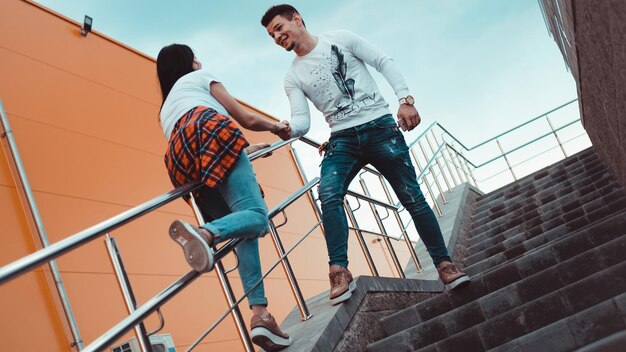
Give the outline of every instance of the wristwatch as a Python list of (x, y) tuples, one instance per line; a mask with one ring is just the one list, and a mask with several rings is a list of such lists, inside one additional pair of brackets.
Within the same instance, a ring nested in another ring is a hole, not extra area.
[(413, 106), (415, 102), (413, 97), (410, 95), (407, 96), (399, 99), (399, 104), (405, 104), (411, 106)]

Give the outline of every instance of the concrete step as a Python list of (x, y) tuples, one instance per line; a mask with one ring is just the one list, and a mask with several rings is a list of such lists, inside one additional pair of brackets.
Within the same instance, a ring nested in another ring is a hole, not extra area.
[(603, 167), (587, 177), (580, 175), (580, 179), (575, 180), (571, 183), (556, 185), (553, 189), (549, 189), (550, 193), (546, 196), (544, 195), (530, 194), (522, 199), (517, 200), (513, 203), (509, 205), (503, 205), (502, 209), (496, 212), (496, 216), (489, 215), (489, 220), (484, 222), (479, 226), (474, 226), (471, 230), (470, 236), (474, 242), (474, 237), (482, 234), (486, 236), (503, 231), (511, 227), (522, 223), (520, 216), (528, 214), (537, 214), (537, 210), (542, 207), (552, 204), (564, 204), (576, 202), (578, 194), (587, 194), (593, 191), (604, 187), (610, 184), (617, 184), (612, 174)]
[(503, 196), (499, 198), (485, 198), (485, 196), (480, 198), (473, 219), (476, 227), (482, 225), (481, 217), (492, 215), (496, 217), (506, 214), (506, 208), (517, 205), (519, 201), (529, 197), (535, 197), (540, 200), (554, 198), (562, 182), (565, 186), (572, 183), (577, 183), (600, 171), (607, 171), (606, 167), (597, 159), (591, 161), (589, 165), (582, 164), (555, 179), (544, 180), (537, 184), (530, 182), (529, 184), (522, 187), (523, 191), (516, 197)]
[[(610, 183), (603, 188), (594, 190), (588, 193), (576, 192), (573, 193), (577, 198), (575, 205), (584, 204), (584, 207), (576, 207), (570, 202), (564, 203), (560, 200), (556, 200), (552, 202), (539, 206), (536, 210), (524, 214), (515, 212), (514, 214), (516, 218), (503, 224), (499, 224), (498, 227), (509, 228), (504, 231), (490, 232), (483, 235), (475, 236), (468, 242), (468, 253), (478, 253), (491, 247), (517, 236), (522, 233), (527, 232), (532, 234), (542, 232), (563, 224), (567, 221), (575, 219), (584, 214), (585, 209), (606, 205), (605, 197), (610, 201), (615, 197), (621, 194), (626, 195), (617, 184)], [(618, 194), (612, 196), (610, 192)]]
[(612, 176), (603, 165), (599, 164), (596, 168), (589, 170), (589, 173), (579, 173), (567, 179), (560, 184), (555, 184), (543, 191), (536, 192), (532, 183), (525, 197), (520, 199), (514, 199), (504, 202), (487, 202), (483, 201), (479, 203), (484, 209), (487, 204), (488, 206), (480, 213), (475, 212), (472, 217), (472, 230), (476, 230), (480, 231), (480, 227), (494, 220), (508, 215), (523, 208), (527, 208), (533, 204), (542, 205), (552, 202), (564, 195), (568, 188), (575, 189), (582, 193), (587, 193), (587, 186), (602, 177)]
[(626, 193), (620, 186), (612, 182), (603, 187), (595, 189), (591, 192), (580, 192), (581, 196), (575, 194), (571, 194), (560, 198), (556, 201), (547, 204), (542, 207), (533, 218), (524, 218), (522, 223), (507, 229), (503, 228), (496, 228), (474, 236), (468, 242), (468, 246), (472, 246), (497, 236), (502, 235), (509, 238), (521, 231), (528, 231), (534, 234), (542, 233), (546, 228), (555, 226), (555, 223), (543, 225), (544, 219), (552, 219), (561, 215), (564, 211), (570, 213), (563, 219), (568, 221), (575, 220), (584, 214), (585, 209), (593, 208), (596, 204), (593, 202), (599, 202), (596, 198), (602, 198), (603, 203), (609, 203), (622, 196)]
[[(487, 274), (475, 277), (470, 287), (464, 290), (434, 297), (429, 300), (390, 315), (380, 320), (384, 331), (389, 336), (411, 327), (428, 322), (433, 319), (438, 319), (445, 323), (447, 334), (452, 334), (493, 317), (516, 306), (538, 298), (564, 285), (569, 284), (626, 259), (622, 254), (626, 249), (626, 237), (615, 237), (606, 233), (582, 232), (534, 254), (534, 258), (522, 258)], [(625, 215), (622, 223), (626, 224)]]
[(536, 238), (542, 238), (541, 236), (549, 234), (558, 236), (558, 233), (565, 235), (577, 229), (618, 212), (620, 212), (626, 209), (626, 196), (620, 191), (619, 198), (612, 200), (611, 203), (603, 204), (592, 211), (588, 211), (584, 208), (573, 209), (559, 217), (558, 221), (550, 222), (545, 223), (528, 231), (524, 231), (517, 235), (498, 243), (479, 252), (470, 255), (466, 261), (469, 266), (494, 256), (507, 252), (519, 255), (524, 251), (534, 248), (533, 244), (541, 244), (541, 240), (532, 241)]
[[(421, 343), (423, 336), (429, 336), (428, 331), (422, 330), (421, 334), (410, 339), (411, 345), (398, 348), (388, 347), (388, 350), (401, 351), (473, 351), (493, 349), (513, 340), (522, 337), (556, 322), (570, 318), (575, 321), (573, 315), (587, 310), (585, 318), (592, 316), (598, 317), (600, 321), (616, 314), (613, 306), (602, 306), (602, 302), (609, 301), (626, 292), (626, 261), (590, 276), (535, 300), (513, 309), (505, 313), (453, 335), (440, 338), (435, 344), (427, 344)], [(613, 318), (605, 324), (613, 326), (617, 319)], [(409, 336), (405, 331), (405, 340)], [(601, 305), (599, 310), (595, 305)], [(584, 325), (584, 318), (580, 323)]]
[(579, 218), (573, 222), (559, 226), (529, 239), (517, 245), (475, 263), (469, 265), (463, 270), (470, 275), (474, 275), (492, 270), (505, 263), (516, 259), (524, 255), (528, 255), (534, 251), (550, 245), (552, 241), (567, 237), (580, 230), (588, 230), (596, 228), (604, 228), (607, 230), (611, 230), (615, 228), (614, 223), (610, 221), (614, 217), (621, 217), (626, 211), (626, 201), (623, 197), (614, 201), (605, 207), (597, 210), (584, 217)]
[(537, 330), (499, 346), (491, 351), (496, 352), (520, 352), (524, 351), (545, 352), (562, 352), (576, 350), (580, 352), (594, 352), (623, 351), (626, 344), (626, 294), (622, 294), (614, 298), (608, 300)]
[[(599, 160), (591, 148), (587, 149), (567, 158), (556, 164), (548, 166), (545, 168), (501, 188), (493, 191), (483, 196), (478, 200), (493, 200), (497, 199), (504, 200), (507, 194), (516, 192), (529, 186), (530, 184), (543, 182), (549, 175), (560, 172), (564, 170), (575, 168), (579, 168), (578, 164), (584, 164), (590, 161)], [(476, 210), (480, 211), (483, 209), (478, 209)]]

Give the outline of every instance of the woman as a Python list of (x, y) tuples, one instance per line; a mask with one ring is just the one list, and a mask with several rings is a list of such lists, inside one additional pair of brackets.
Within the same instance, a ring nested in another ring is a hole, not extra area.
[[(256, 131), (267, 131), (278, 133), (289, 130), (289, 126), (283, 123), (271, 122), (247, 111), (229, 94), (223, 84), (208, 72), (201, 69), (201, 63), (196, 59), (192, 50), (187, 45), (173, 44), (162, 48), (157, 59), (157, 71), (163, 99), (160, 115), (160, 123), (169, 142), (165, 161), (172, 183), (177, 186), (200, 180), (206, 187), (193, 195), (205, 218), (215, 219), (198, 228), (180, 220), (173, 221), (169, 231), (170, 237), (181, 247), (190, 266), (198, 272), (210, 271), (214, 264), (212, 247), (221, 242), (236, 238), (246, 238), (236, 249), (239, 259), (239, 270), (244, 290), (248, 291), (262, 278), (257, 237), (264, 236), (268, 231), (268, 220), (267, 209), (245, 149), (249, 145), (242, 133), (228, 116), (232, 116), (242, 127)], [(251, 336), (254, 343), (269, 351), (275, 351), (287, 347), (291, 342), (291, 338), (280, 330), (275, 320), (267, 310), (267, 302), (262, 281), (257, 287), (251, 290), (247, 298), (253, 313), (251, 324)]]

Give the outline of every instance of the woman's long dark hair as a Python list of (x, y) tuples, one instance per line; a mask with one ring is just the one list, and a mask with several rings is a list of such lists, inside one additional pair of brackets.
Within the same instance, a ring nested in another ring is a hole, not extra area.
[(159, 53), (157, 59), (157, 70), (162, 96), (162, 106), (176, 81), (181, 77), (193, 71), (193, 63), (195, 56), (192, 50), (189, 46), (181, 44), (172, 44), (162, 48)]

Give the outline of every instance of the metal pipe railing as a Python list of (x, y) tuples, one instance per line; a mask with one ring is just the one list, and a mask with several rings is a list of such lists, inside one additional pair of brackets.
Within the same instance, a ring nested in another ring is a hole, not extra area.
[[(507, 156), (512, 153), (533, 143), (551, 134), (555, 137), (565, 157), (567, 154), (556, 132), (573, 124), (581, 120), (578, 119), (555, 129), (550, 120), (548, 115), (556, 111), (577, 101), (577, 98), (572, 100), (536, 117), (522, 123), (472, 147), (468, 147), (437, 122), (431, 123), (409, 146), (410, 151), (414, 145), (419, 143), (423, 153), (423, 148), (420, 143), (423, 137), (427, 137), (428, 132), (434, 135), (433, 131), (435, 126), (439, 127), (443, 132), (443, 134), (447, 135), (454, 141), (467, 151), (471, 151), (496, 140), (501, 151), (499, 155), (479, 165), (476, 165), (463, 156), (454, 146), (450, 146), (448, 152), (451, 156), (451, 160), (455, 167), (461, 181), (463, 181), (462, 173), (464, 174), (467, 181), (477, 187), (477, 182), (472, 169), (476, 169), (502, 158), (509, 164)], [(499, 144), (498, 139), (512, 132), (544, 117), (545, 117), (550, 127), (550, 132), (534, 139), (522, 145), (507, 152), (504, 152)], [(435, 184), (443, 198), (443, 192), (441, 192), (437, 178)], [(444, 180), (449, 187), (445, 173), (443, 176)], [(458, 157), (458, 166), (454, 161), (454, 157)], [(451, 170), (449, 170), (450, 175), (454, 181), (454, 176)], [(514, 172), (511, 167), (510, 172), (515, 176)], [(439, 168), (443, 169), (441, 165), (438, 163)], [(429, 158), (425, 155), (425, 159)], [(415, 161), (419, 164), (419, 160)], [(454, 154), (450, 151), (453, 150)], [(470, 164), (473, 168), (469, 167)], [(444, 155), (444, 161), (446, 160)]]
[(261, 279), (254, 284), (252, 286), (249, 290), (245, 292), (243, 296), (232, 305), (229, 308), (225, 313), (221, 316), (191, 345), (187, 351), (191, 351), (214, 329), (221, 323), (226, 316), (248, 296), (250, 292), (256, 288), (281, 262), (282, 259), (286, 257), (306, 239), (317, 227), (321, 225), (321, 221), (318, 221), (315, 225), (294, 244), (290, 249), (286, 251), (284, 255), (277, 260), (266, 272), (261, 278)]
[[(126, 305), (127, 313), (132, 314), (136, 308), (136, 300), (127, 275), (115, 238), (111, 237), (107, 232), (105, 242), (111, 263), (114, 268), (115, 274), (123, 297)], [(149, 340), (147, 331), (143, 322), (143, 321), (134, 327), (136, 337), (142, 352), (153, 352), (152, 346)]]
[(161, 195), (111, 218), (59, 241), (0, 268), (0, 285), (39, 266), (48, 262), (53, 259), (77, 248), (111, 231), (171, 202), (176, 199), (195, 190), (203, 186), (200, 182), (195, 182), (177, 188), (171, 191)]
[[(1, 268), (0, 269), (0, 284), (8, 281), (42, 264), (77, 248), (97, 238), (170, 202), (194, 191), (204, 186), (200, 183), (192, 183), (175, 189), (116, 216), (91, 227)], [(197, 278), (198, 273), (190, 272), (184, 277), (168, 287), (158, 295), (138, 309), (129, 308), (130, 315), (88, 346), (87, 350), (98, 350), (114, 341), (134, 326), (138, 327), (138, 338), (142, 344), (142, 349), (149, 351), (149, 341), (146, 337), (146, 331), (140, 322), (155, 311), (177, 293)], [(305, 192), (309, 192), (312, 187), (320, 181), (316, 178), (300, 191), (292, 195), (268, 215), (273, 218), (279, 211), (293, 202)], [(216, 261), (218, 261), (229, 252), (233, 251), (240, 241), (232, 240), (220, 248), (215, 255)], [(251, 154), (249, 159), (256, 159), (293, 141), (284, 141), (275, 144), (268, 148)], [(381, 206), (396, 210), (396, 207), (350, 191), (353, 196)], [(122, 290), (127, 294), (132, 291), (128, 282), (121, 284)], [(125, 297), (128, 303), (133, 301), (133, 297)], [(286, 255), (283, 250), (281, 261), (285, 260)], [(380, 175), (377, 171), (371, 170), (375, 174)], [(119, 264), (116, 268), (124, 268)], [(304, 298), (299, 301), (304, 304)], [(311, 317), (307, 312), (305, 316)], [(199, 223), (204, 219), (200, 218)], [(223, 287), (228, 286), (222, 283)], [(233, 303), (231, 299), (229, 303)]]
[(562, 126), (540, 136), (535, 138), (530, 141), (516, 147), (506, 152), (501, 155), (488, 160), (478, 165), (476, 165), (472, 162), (463, 156), (458, 150), (453, 147), (455, 146), (449, 146), (456, 154), (460, 156), (475, 169), (480, 168), (488, 164), (506, 156), (544, 138), (554, 134), (554, 133), (562, 130), (580, 121), (580, 119), (575, 120), (571, 121)]
[[(109, 232), (178, 198), (202, 187), (201, 183), (192, 183), (175, 189), (129, 210), (112, 218), (35, 252), (0, 269), (0, 284), (10, 280), (85, 244), (100, 236)], [(163, 291), (140, 307), (87, 347), (87, 351), (98, 350), (110, 344), (134, 326), (137, 330), (137, 336), (141, 343), (144, 351), (150, 351), (149, 343), (142, 321), (197, 278), (201, 274), (190, 272), (169, 286)], [(469, 149), (435, 121), (411, 144), (419, 143), (427, 163), (422, 169), (417, 156), (411, 151), (420, 172), (417, 177), (418, 181), (425, 177), (430, 172), (442, 198), (443, 192), (438, 182), (438, 177), (433, 170), (433, 163), (437, 163), (446, 184), (450, 188), (443, 168), (439, 161), (440, 157), (446, 158), (441, 151), (445, 146), (448, 153), (452, 149), (459, 162), (457, 173), (459, 168), (465, 173), (468, 180), (472, 175), (469, 165), (475, 165), (445, 141), (434, 151), (426, 133), (430, 131), (438, 144), (432, 128), (437, 125), (465, 149), (471, 150), (498, 138), (493, 138)], [(399, 207), (376, 200), (372, 197), (361, 179), (365, 195), (350, 191), (346, 192), (355, 198), (367, 201), (370, 205), (396, 267), (400, 276), (405, 277), (384, 226), (375, 206), (380, 206), (393, 211), (398, 221), (411, 252), (417, 268), (420, 269), (419, 262), (398, 213)], [(287, 252), (282, 247), (276, 226), (271, 221), (271, 232), (280, 258), (270, 270), (282, 263), (304, 320), (310, 317), (306, 304), (287, 258), (288, 254), (310, 234), (312, 230)], [(311, 188), (320, 181), (316, 178), (282, 202), (268, 214), (271, 219), (304, 194), (308, 193), (312, 202), (316, 205)], [(358, 238), (369, 266), (375, 276), (378, 274), (357, 222), (349, 202), (344, 202), (349, 217), (354, 226), (350, 228), (356, 230)], [(262, 150), (249, 154), (250, 159), (254, 160), (286, 145), (291, 145), (296, 139), (280, 141)], [(235, 248), (242, 240), (236, 239), (226, 243), (214, 254), (218, 262)], [(553, 128), (549, 119), (551, 132), (521, 146), (502, 154), (499, 158), (515, 151), (548, 135), (553, 134), (562, 148), (556, 132), (578, 121), (574, 121), (557, 129)], [(234, 296), (228, 299), (230, 307), (223, 317), (232, 312), (238, 312), (238, 304), (248, 295), (248, 291), (243, 297), (235, 302)], [(429, 159), (419, 140), (425, 136), (433, 156)], [(504, 135), (531, 122), (547, 115), (547, 112), (498, 136)], [(320, 144), (307, 138), (300, 138), (299, 140), (317, 148)], [(382, 179), (382, 174), (366, 165), (365, 170), (378, 176)], [(128, 303), (135, 304), (131, 289), (129, 299), (125, 290), (124, 294)], [(430, 191), (435, 208), (441, 213), (433, 192)], [(223, 287), (232, 292), (224, 273)], [(294, 153), (299, 171), (305, 179), (299, 160)], [(551, 112), (570, 104), (576, 100), (572, 100)], [(455, 183), (453, 174), (446, 163), (450, 175)], [(248, 345), (244, 342), (245, 350), (253, 350)], [(389, 191), (385, 189), (387, 197), (391, 203)], [(11, 133), (6, 130), (3, 137)], [(5, 111), (2, 109), (3, 121)], [(465, 161), (466, 172), (462, 161)], [(199, 223), (204, 220), (200, 216)], [(320, 220), (315, 227), (321, 225)], [(427, 179), (426, 186), (430, 189)]]
[[(285, 251), (277, 230), (272, 220), (270, 220), (270, 231), (278, 254), (281, 258), (281, 263), (288, 279), (291, 289), (301, 313), (303, 320), (308, 320), (311, 316), (292, 268), (288, 259), (285, 255)], [(285, 208), (306, 193), (317, 184), (319, 183), (319, 178), (316, 178), (306, 184), (299, 190), (277, 205), (269, 214), (269, 218), (271, 219), (281, 212), (283, 212)]]
[[(202, 275), (192, 270), (176, 281), (168, 286), (168, 287), (139, 307), (131, 314), (119, 322), (104, 334), (99, 337), (90, 344), (83, 350), (86, 352), (97, 351), (101, 351), (122, 336), (140, 322), (144, 320), (151, 314), (158, 310), (162, 306), (186, 287)], [(219, 262), (227, 255), (232, 252), (235, 247), (244, 240), (240, 239), (233, 239), (225, 244), (215, 252), (215, 261)]]
[[(372, 257), (368, 247), (361, 231), (356, 229), (356, 236), (365, 258), (372, 275), (378, 277), (379, 275), (378, 271)], [(354, 212), (348, 200), (349, 199), (344, 199), (344, 207), (350, 221), (353, 225), (353, 227), (359, 229), (358, 222), (354, 214)]]
[[(232, 317), (244, 349), (248, 352), (254, 352), (254, 348), (239, 307), (238, 306), (231, 311)], [(227, 273), (222, 263), (216, 261), (215, 266), (215, 270), (217, 278), (225, 298), (231, 307), (236, 298), (229, 280), (228, 281)], [(192, 200), (190, 203), (197, 221), (199, 225), (205, 224), (207, 222), (198, 206), (198, 205), (193, 195), (191, 195)]]
[[(26, 206), (29, 215), (35, 226), (35, 230), (43, 248), (49, 247), (49, 241), (27, 176), (4, 108), (1, 100), (0, 103), (0, 121), (2, 125), (2, 137), (6, 139), (13, 164), (15, 166), (18, 179), (21, 184), (22, 192), (26, 200)], [(48, 262), (55, 289), (61, 304), (62, 309), (68, 324), (73, 341), (69, 344), (80, 351), (83, 347), (83, 343), (76, 320), (71, 307), (69, 301), (56, 261), (53, 260)], [(2, 272), (0, 270), (0, 284), (4, 282)]]
[[(369, 204), (375, 220), (382, 234), (384, 234), (383, 239), (392, 259), (392, 261), (397, 271), (400, 278), (406, 278), (401, 264), (390, 240), (383, 222), (374, 204), (370, 202)], [(368, 189), (364, 179), (360, 179), (360, 183), (363, 190), (366, 195), (370, 196), (369, 188)]]
[(471, 151), (482, 146), (499, 138), (514, 131), (535, 121), (572, 103), (579, 99), (574, 99), (560, 106), (538, 116), (529, 120), (495, 136), (480, 143), (472, 147), (467, 147), (442, 126), (438, 122), (437, 124), (444, 132), (452, 138), (463, 147), (466, 151)]
[[(398, 225), (401, 230), (401, 237), (403, 237), (407, 246), (412, 259), (416, 267), (417, 272), (420, 272), (422, 269), (422, 267), (416, 252), (414, 245), (411, 241), (406, 231), (406, 229), (400, 216), (399, 211), (393, 211), (396, 221)], [(383, 190), (389, 202), (392, 203), (392, 198), (391, 193), (387, 185), (382, 177), (378, 177), (383, 186)]]

